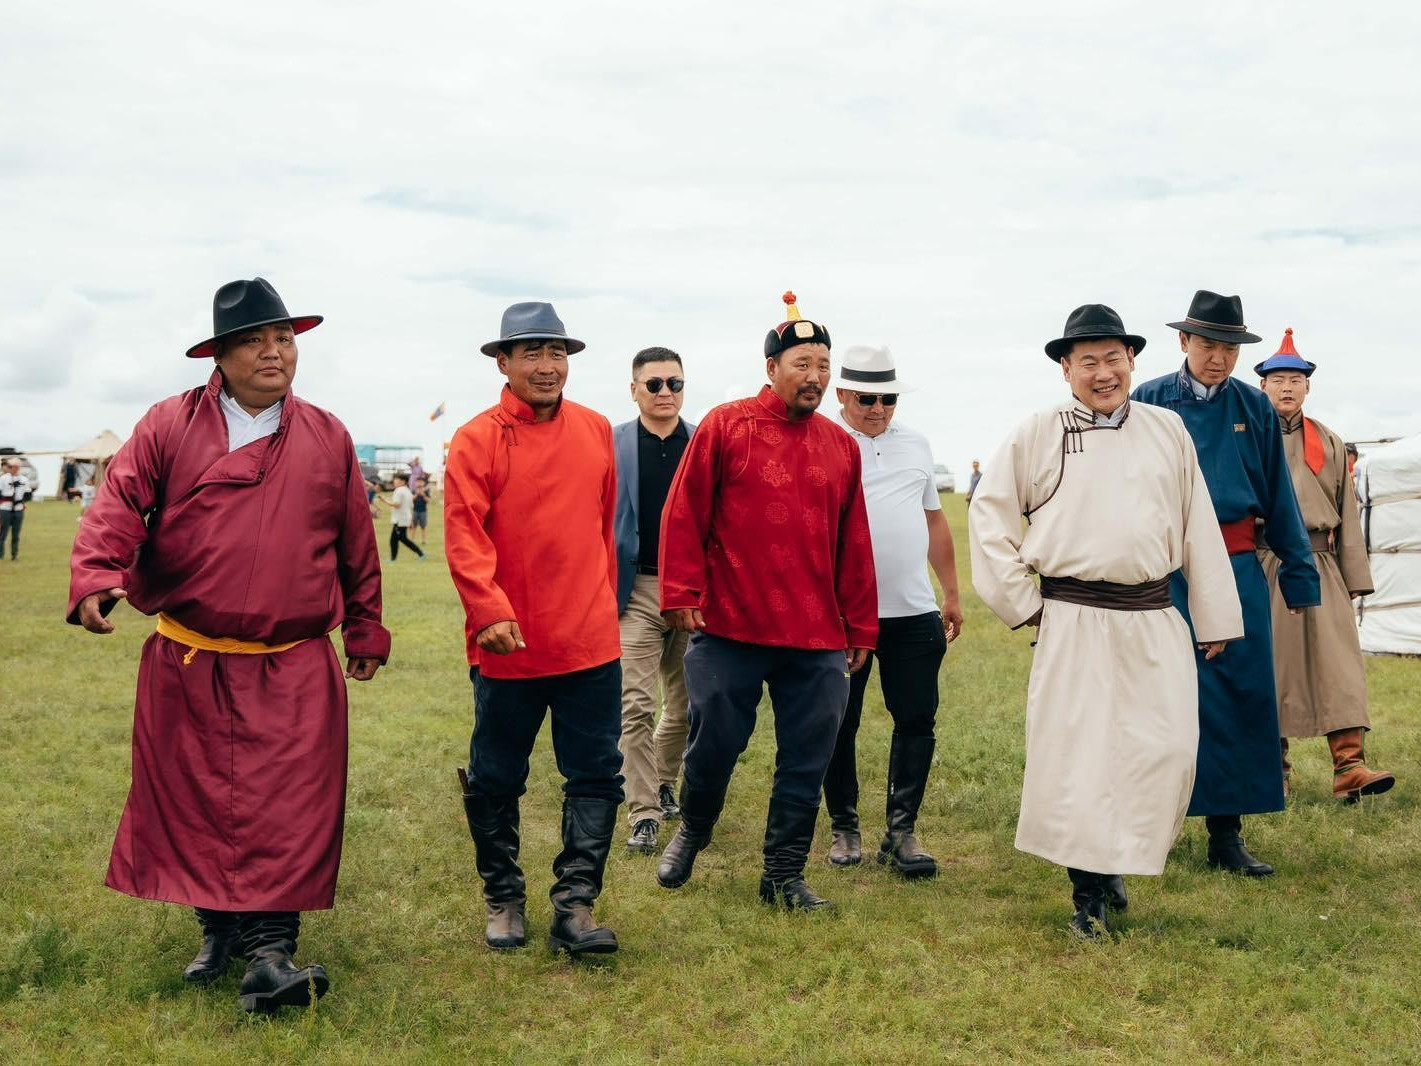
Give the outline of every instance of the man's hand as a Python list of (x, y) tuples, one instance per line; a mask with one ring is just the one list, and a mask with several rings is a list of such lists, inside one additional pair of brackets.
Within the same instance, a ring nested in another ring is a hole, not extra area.
[(348, 658), (345, 677), (359, 681), (371, 680), (380, 665), (379, 660), (371, 658)]
[(1198, 643), (1198, 649), (1205, 652), (1205, 661), (1214, 659), (1223, 652), (1228, 642), (1226, 641)]
[(846, 652), (847, 667), (850, 674), (857, 673), (867, 662), (870, 650), (865, 648), (848, 648)]
[(126, 598), (126, 590), (122, 588), (112, 588), (106, 591), (88, 595), (80, 601), (77, 611), (80, 622), (85, 629), (95, 634), (107, 634), (113, 632), (114, 626), (101, 614), (101, 606), (106, 603)]
[(955, 640), (960, 635), (963, 623), (963, 615), (958, 596), (945, 597), (941, 613), (946, 637), (949, 644)]
[(684, 608), (662, 612), (663, 616), (671, 627), (679, 631), (692, 633), (706, 629), (702, 611), (698, 608)]
[(1294, 608), (1290, 607), (1289, 611), (1291, 615), (1296, 616), (1302, 615), (1307, 608), (1298, 607)]
[(479, 631), (476, 637), (476, 643), (481, 650), (500, 655), (505, 655), (527, 648), (516, 620), (509, 619), (497, 622)]

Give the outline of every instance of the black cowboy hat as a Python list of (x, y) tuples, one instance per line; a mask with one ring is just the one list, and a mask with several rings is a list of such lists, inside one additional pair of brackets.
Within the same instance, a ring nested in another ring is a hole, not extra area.
[(1226, 343), (1239, 344), (1260, 342), (1262, 338), (1247, 331), (1244, 322), (1240, 296), (1225, 296), (1206, 290), (1198, 290), (1195, 294), (1185, 321), (1166, 323), (1171, 328)]
[(290, 323), (293, 333), (300, 334), (323, 322), (323, 316), (317, 315), (294, 317), (288, 313), (282, 300), (272, 285), (263, 278), (257, 277), (250, 280), (238, 280), (225, 284), (216, 291), (213, 303), (213, 336), (187, 350), (187, 356), (191, 358), (213, 357), (219, 340), (233, 334), (262, 326), (285, 322)]
[(1046, 343), (1044, 350), (1049, 357), (1058, 362), (1069, 353), (1074, 342), (1081, 340), (1119, 337), (1138, 354), (1145, 346), (1147, 341), (1144, 337), (1127, 333), (1120, 317), (1112, 308), (1102, 304), (1087, 304), (1076, 308), (1068, 317), (1061, 337)]

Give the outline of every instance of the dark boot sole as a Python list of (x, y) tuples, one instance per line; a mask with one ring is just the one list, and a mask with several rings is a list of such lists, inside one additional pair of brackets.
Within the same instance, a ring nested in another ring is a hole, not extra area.
[(611, 954), (617, 952), (619, 945), (615, 939), (603, 939), (580, 943), (571, 942), (550, 935), (548, 942), (549, 949), (555, 954), (563, 952), (574, 958), (588, 954)]
[(836, 867), (843, 868), (858, 865), (862, 863), (862, 854), (855, 856), (850, 856), (842, 857), (830, 855), (828, 859), (829, 864)]
[(491, 950), (501, 952), (514, 951), (526, 947), (526, 938), (519, 939), (515, 941), (501, 942), (496, 942), (486, 938), (486, 946)]
[(1395, 777), (1389, 776), (1370, 783), (1362, 788), (1341, 794), (1334, 794), (1335, 798), (1341, 799), (1344, 803), (1349, 805), (1357, 803), (1362, 796), (1369, 795), (1378, 795), (1389, 791), (1395, 784)]
[(1276, 871), (1270, 867), (1264, 868), (1237, 866), (1223, 863), (1211, 858), (1207, 861), (1210, 868), (1244, 876), (1255, 877), (1261, 877), (1272, 876)]
[(913, 880), (935, 877), (939, 874), (939, 869), (935, 861), (915, 867), (902, 865), (893, 860), (890, 854), (880, 853), (877, 858), (877, 862), (881, 865), (890, 865), (895, 873), (907, 880)]
[(238, 998), (243, 1009), (250, 1013), (273, 1013), (283, 1006), (309, 1006), (311, 999), (311, 985), (315, 984), (315, 995), (318, 1000), (329, 990), (329, 980), (325, 977), (318, 976), (304, 980), (291, 982), (269, 992), (245, 994)]

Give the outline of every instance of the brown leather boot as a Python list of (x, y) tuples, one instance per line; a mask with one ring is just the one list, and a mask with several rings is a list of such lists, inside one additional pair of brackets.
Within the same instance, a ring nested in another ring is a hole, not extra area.
[(1281, 737), (1280, 742), (1283, 777), (1283, 793), (1286, 800), (1290, 793), (1290, 778), (1292, 767), (1289, 757), (1289, 741), (1287, 737)]
[(1334, 761), (1334, 776), (1333, 789), (1334, 797), (1354, 804), (1361, 796), (1384, 793), (1393, 787), (1395, 780), (1393, 774), (1371, 770), (1364, 764), (1363, 745), (1363, 735), (1365, 731), (1360, 727), (1330, 732), (1327, 737)]

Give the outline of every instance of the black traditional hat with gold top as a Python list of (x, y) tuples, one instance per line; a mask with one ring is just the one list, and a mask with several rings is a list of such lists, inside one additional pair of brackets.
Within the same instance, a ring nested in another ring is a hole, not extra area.
[(787, 319), (767, 334), (765, 345), (765, 356), (774, 358), (789, 348), (802, 344), (817, 343), (822, 344), (827, 348), (831, 347), (830, 334), (825, 326), (803, 318), (797, 306), (797, 296), (791, 291), (786, 291), (781, 298), (787, 306)]

